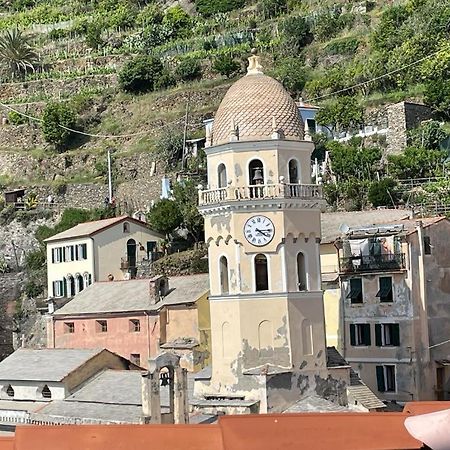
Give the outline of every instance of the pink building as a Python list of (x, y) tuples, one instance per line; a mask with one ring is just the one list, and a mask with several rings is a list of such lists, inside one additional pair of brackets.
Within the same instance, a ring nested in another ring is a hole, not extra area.
[[(111, 351), (129, 359), (134, 363), (146, 367), (148, 359), (157, 355), (162, 344), (166, 348), (171, 348), (171, 343), (176, 341), (178, 350), (185, 356), (184, 350), (191, 350), (190, 360), (193, 360), (193, 347), (201, 348), (203, 339), (199, 324), (198, 304), (206, 301), (208, 290), (208, 274), (179, 277), (172, 277), (169, 282), (166, 277), (123, 281), (101, 282), (95, 283), (76, 295), (74, 299), (52, 314), (49, 318), (47, 329), (49, 348), (106, 348)], [(186, 366), (193, 366), (194, 361), (187, 361)], [(185, 349), (180, 343), (186, 342)]]

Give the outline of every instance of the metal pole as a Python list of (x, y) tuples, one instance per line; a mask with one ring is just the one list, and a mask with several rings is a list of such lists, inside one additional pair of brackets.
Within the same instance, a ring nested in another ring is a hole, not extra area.
[(183, 137), (182, 158), (182, 162), (181, 167), (183, 171), (185, 167), (186, 147), (187, 130), (188, 124), (188, 120), (190, 101), (190, 93), (188, 93), (187, 103), (186, 106), (185, 119)]
[(110, 149), (107, 150), (108, 168), (108, 186), (109, 192), (108, 190), (109, 196), (109, 202), (111, 203), (113, 197), (112, 182), (111, 162), (111, 153)]

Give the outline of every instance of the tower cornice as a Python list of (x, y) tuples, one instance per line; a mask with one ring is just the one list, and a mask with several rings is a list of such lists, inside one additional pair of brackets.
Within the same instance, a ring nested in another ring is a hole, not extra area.
[(254, 150), (271, 150), (275, 149), (277, 150), (281, 149), (296, 150), (303, 149), (312, 152), (314, 149), (314, 144), (310, 141), (298, 140), (272, 139), (270, 140), (238, 141), (230, 142), (205, 148), (205, 152), (207, 156), (213, 155), (218, 153), (243, 152)]

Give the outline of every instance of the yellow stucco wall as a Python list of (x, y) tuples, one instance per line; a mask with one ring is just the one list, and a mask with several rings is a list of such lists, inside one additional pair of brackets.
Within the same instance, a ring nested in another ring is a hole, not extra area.
[(326, 338), (327, 346), (334, 346), (338, 349), (340, 347), (339, 340), (339, 331), (340, 309), (340, 287), (334, 288), (328, 288), (324, 290), (324, 308), (325, 316), (326, 334)]

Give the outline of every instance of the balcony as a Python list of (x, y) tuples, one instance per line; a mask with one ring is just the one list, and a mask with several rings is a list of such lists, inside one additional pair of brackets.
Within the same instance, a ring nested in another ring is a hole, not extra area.
[(340, 269), (340, 273), (353, 273), (368, 272), (389, 271), (393, 271), (405, 269), (405, 255), (402, 253), (398, 253), (394, 254), (364, 255), (359, 256), (345, 257), (339, 259)]
[(322, 200), (322, 186), (313, 184), (295, 184), (279, 183), (277, 184), (255, 185), (240, 187), (228, 187), (209, 190), (199, 190), (199, 206), (219, 204), (223, 202), (234, 201), (268, 199), (291, 199), (318, 200)]

